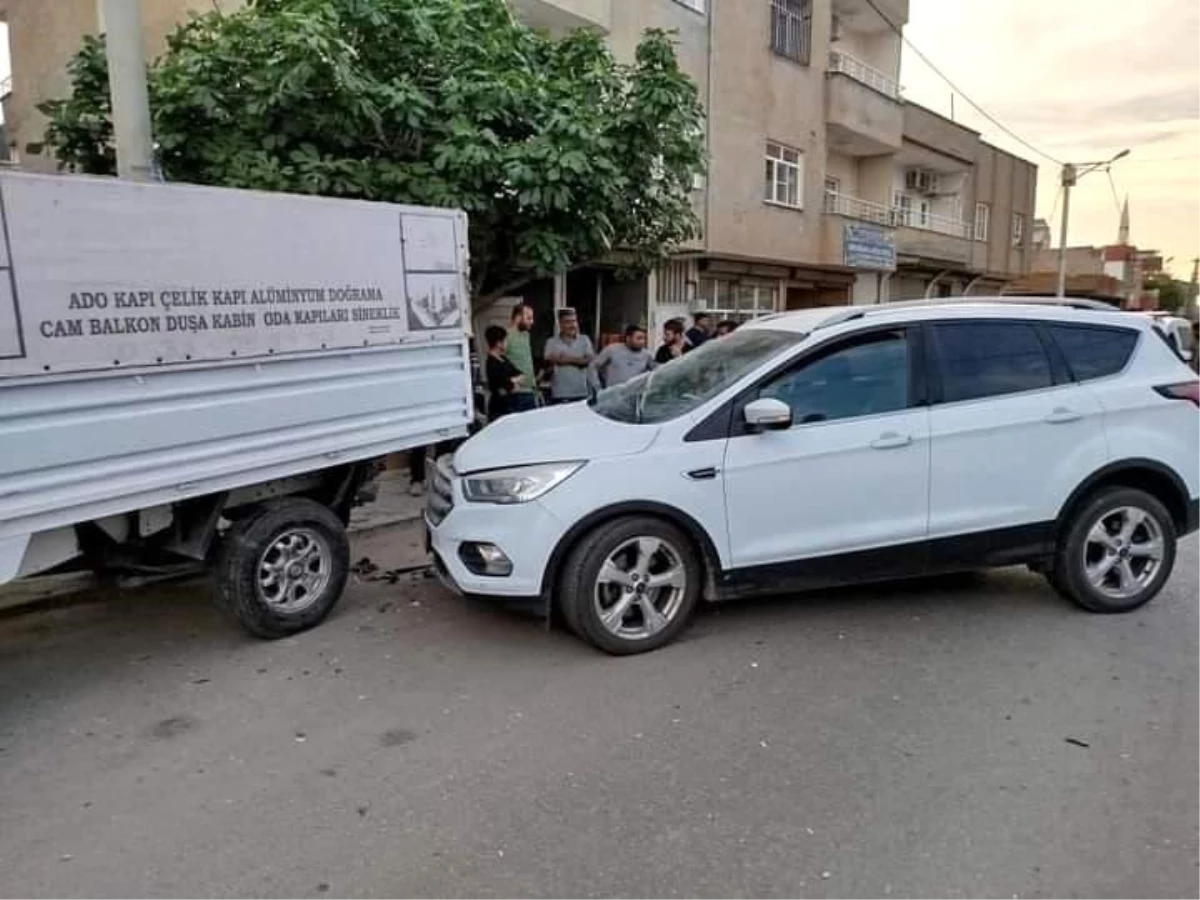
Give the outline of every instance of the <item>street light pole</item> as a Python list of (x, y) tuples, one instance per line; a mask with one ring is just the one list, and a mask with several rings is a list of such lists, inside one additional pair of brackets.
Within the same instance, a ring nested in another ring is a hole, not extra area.
[(151, 121), (149, 105), (140, 0), (97, 0), (100, 19), (106, 38), (106, 53), (109, 72), (113, 126), (119, 177), (142, 181), (153, 181)]
[[(1066, 163), (1062, 166), (1061, 181), (1063, 196), (1063, 207), (1060, 231), (1060, 242), (1058, 262), (1057, 297), (1065, 297), (1067, 240), (1071, 188), (1077, 184), (1079, 177), (1097, 169), (1106, 168), (1129, 154), (1130, 149), (1124, 149), (1105, 162), (1077, 164)], [(1079, 171), (1079, 166), (1084, 166), (1083, 170)]]
[(1063, 193), (1063, 205), (1060, 232), (1060, 241), (1058, 265), (1057, 291), (1056, 296), (1060, 298), (1065, 297), (1067, 248), (1070, 194), (1071, 189), (1077, 182), (1076, 167), (1068, 163), (1062, 166), (1061, 181)]

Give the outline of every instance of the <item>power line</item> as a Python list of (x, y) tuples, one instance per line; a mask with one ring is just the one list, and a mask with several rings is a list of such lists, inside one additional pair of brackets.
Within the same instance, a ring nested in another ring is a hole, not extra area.
[(1059, 203), (1062, 193), (1062, 185), (1060, 183), (1056, 192), (1051, 211), (1047, 220), (1049, 222), (1054, 222)]
[(953, 90), (981, 115), (999, 129), (1013, 139), (1036, 154), (1059, 166), (1065, 165), (1062, 161), (1044, 152), (1021, 137), (988, 112), (963, 91), (947, 76), (917, 47), (904, 35), (902, 28), (895, 24), (879, 7), (874, 0), (867, 0), (868, 4), (901, 39), (903, 43)]
[(1180, 155), (1157, 157), (1144, 157), (1136, 156), (1128, 160), (1124, 165), (1131, 165), (1162, 162), (1181, 161), (1196, 160), (1200, 159), (1200, 154), (1185, 154)]
[(1122, 206), (1118, 194), (1117, 188), (1112, 173), (1111, 166), (1107, 166), (1105, 170), (1112, 193), (1114, 202), (1119, 216), (1122, 212)]

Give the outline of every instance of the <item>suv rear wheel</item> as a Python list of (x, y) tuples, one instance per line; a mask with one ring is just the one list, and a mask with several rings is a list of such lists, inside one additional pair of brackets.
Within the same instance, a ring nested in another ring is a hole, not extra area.
[(1161, 590), (1172, 570), (1176, 552), (1176, 530), (1170, 514), (1160, 501), (1146, 492), (1132, 488), (1114, 487), (1101, 490), (1086, 501), (1073, 515), (1067, 525), (1049, 580), (1058, 591), (1083, 608), (1097, 613), (1118, 613), (1130, 611), (1144, 605)]
[(559, 603), (566, 623), (577, 635), (603, 651), (619, 656), (650, 651), (671, 641), (683, 631), (696, 606), (701, 589), (704, 568), (690, 540), (675, 526), (654, 517), (634, 516), (607, 522), (586, 535), (576, 546), (565, 564)]

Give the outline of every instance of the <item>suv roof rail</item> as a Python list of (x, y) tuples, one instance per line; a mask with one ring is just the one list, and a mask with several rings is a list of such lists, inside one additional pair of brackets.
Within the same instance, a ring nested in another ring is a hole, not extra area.
[(933, 298), (879, 303), (858, 308), (844, 309), (821, 321), (813, 330), (831, 327), (845, 322), (894, 309), (965, 305), (1055, 306), (1075, 309), (1114, 312), (1120, 311), (1116, 306), (1100, 301), (1081, 298), (1062, 297), (1018, 296), (980, 297)]

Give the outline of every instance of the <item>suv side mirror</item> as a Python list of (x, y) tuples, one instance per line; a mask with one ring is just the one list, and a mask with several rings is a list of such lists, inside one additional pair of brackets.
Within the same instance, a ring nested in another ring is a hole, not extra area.
[(743, 413), (746, 424), (753, 430), (757, 431), (776, 430), (786, 430), (792, 426), (792, 415), (790, 407), (786, 403), (774, 398), (761, 398), (748, 403), (744, 408)]

